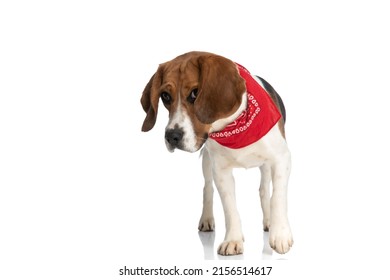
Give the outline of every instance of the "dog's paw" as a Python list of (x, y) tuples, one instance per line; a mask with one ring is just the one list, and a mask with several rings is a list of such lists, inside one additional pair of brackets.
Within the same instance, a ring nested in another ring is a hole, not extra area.
[(293, 239), (292, 234), (290, 228), (287, 223), (287, 225), (271, 225), (270, 229), (269, 238), (269, 243), (272, 249), (274, 249), (277, 253), (281, 254), (285, 254), (289, 251), (293, 244)]
[(243, 252), (243, 241), (225, 241), (219, 246), (218, 250), (218, 254), (223, 255), (235, 255), (242, 254)]
[(200, 220), (199, 225), (198, 227), (199, 231), (207, 232), (208, 231), (214, 231), (215, 227), (214, 219), (213, 217), (205, 218), (202, 217)]

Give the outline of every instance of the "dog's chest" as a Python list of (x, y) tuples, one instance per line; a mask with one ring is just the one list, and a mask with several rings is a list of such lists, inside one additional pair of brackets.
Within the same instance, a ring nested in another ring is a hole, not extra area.
[(266, 160), (266, 156), (258, 146), (259, 145), (251, 145), (251, 146), (239, 149), (232, 149), (226, 148), (218, 144), (213, 141), (208, 141), (207, 146), (210, 154), (213, 159), (218, 165), (223, 166), (237, 168), (247, 168), (258, 167), (264, 164)]
[(243, 154), (237, 154), (232, 156), (232, 163), (234, 167), (249, 168), (257, 167), (261, 166), (265, 162), (265, 158), (260, 154), (250, 153), (252, 154), (247, 154), (241, 155)]

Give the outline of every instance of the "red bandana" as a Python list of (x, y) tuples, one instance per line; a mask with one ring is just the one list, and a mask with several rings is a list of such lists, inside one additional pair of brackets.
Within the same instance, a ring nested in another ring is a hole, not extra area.
[(245, 147), (257, 141), (269, 132), (270, 129), (278, 122), (281, 117), (280, 113), (270, 96), (263, 88), (251, 75), (248, 70), (241, 65), (237, 64), (241, 76), (246, 82), (246, 88), (248, 100), (247, 109), (243, 111), (241, 115), (233, 122), (229, 124), (221, 131), (211, 133), (209, 137), (225, 147), (236, 149)]

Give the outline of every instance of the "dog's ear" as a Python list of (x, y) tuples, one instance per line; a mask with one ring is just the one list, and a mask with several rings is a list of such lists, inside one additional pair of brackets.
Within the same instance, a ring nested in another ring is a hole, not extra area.
[(142, 126), (142, 131), (146, 132), (152, 129), (155, 125), (157, 116), (159, 99), (159, 94), (158, 89), (160, 88), (162, 81), (162, 67), (160, 66), (155, 74), (151, 78), (145, 87), (140, 101), (141, 101), (142, 106), (147, 115), (146, 116)]
[(237, 110), (241, 103), (242, 96), (246, 89), (245, 80), (240, 76), (236, 64), (230, 60), (221, 56), (215, 55), (205, 55), (198, 58), (199, 70), (200, 71), (199, 80), (198, 96), (194, 104), (195, 113), (197, 117), (202, 123), (209, 124), (219, 119), (227, 117), (232, 114)]

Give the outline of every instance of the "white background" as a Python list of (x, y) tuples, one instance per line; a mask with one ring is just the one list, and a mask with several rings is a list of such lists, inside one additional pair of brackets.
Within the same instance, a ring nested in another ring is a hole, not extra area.
[[(274, 265), (272, 279), (310, 276), (315, 279), (366, 277), (373, 279), (388, 279), (390, 273), (387, 266), (390, 246), (389, 211), (389, 79), (390, 70), (389, 9), (385, 1), (149, 1), (1, 1), (0, 9), (0, 279), (128, 279), (117, 272), (123, 267), (154, 267), (179, 265), (183, 268), (192, 267)], [(236, 170), (238, 204), (246, 240), (242, 261), (225, 261), (214, 252), (224, 236), (224, 222), (219, 197), (215, 195), (216, 229), (213, 261), (206, 261), (196, 227), (201, 213), (202, 181), (199, 155), (180, 152), (168, 153), (162, 140), (168, 115), (162, 106), (157, 123), (151, 132), (141, 133), (140, 129), (145, 115), (139, 102), (144, 87), (159, 64), (190, 50), (209, 51), (228, 57), (268, 80), (283, 97), (287, 110), (287, 138), (293, 157), (293, 167), (289, 188), (289, 216), (295, 242), (290, 254), (262, 254), (264, 243), (258, 194), (259, 170)]]

